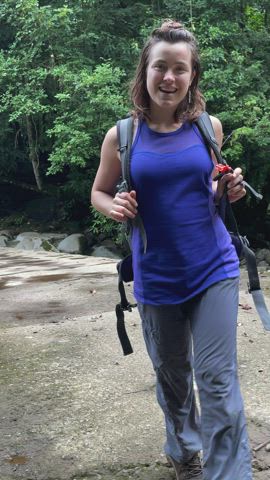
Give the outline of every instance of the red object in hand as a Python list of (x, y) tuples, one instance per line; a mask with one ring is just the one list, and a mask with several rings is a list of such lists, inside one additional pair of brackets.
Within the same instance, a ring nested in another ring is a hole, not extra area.
[(215, 181), (218, 180), (224, 175), (228, 173), (232, 173), (233, 171), (233, 169), (228, 165), (218, 164), (214, 167), (218, 170), (219, 173), (215, 176), (213, 180)]

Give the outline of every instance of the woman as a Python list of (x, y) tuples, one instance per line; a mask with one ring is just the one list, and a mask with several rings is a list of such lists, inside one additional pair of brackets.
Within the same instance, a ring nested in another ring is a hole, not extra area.
[[(109, 130), (102, 145), (101, 160), (92, 191), (92, 204), (98, 211), (119, 222), (125, 222), (140, 213), (147, 235), (147, 250), (145, 254), (139, 231), (134, 227), (132, 237), (134, 280), (134, 294), (138, 303), (146, 346), (157, 376), (157, 399), (164, 412), (167, 436), (165, 450), (168, 460), (174, 467), (177, 479), (202, 478), (209, 480), (252, 480), (250, 455), (242, 400), (237, 375), (236, 334), (238, 298), (239, 261), (229, 235), (218, 213), (217, 206), (226, 185), (230, 202), (236, 201), (245, 195), (241, 170), (237, 168), (218, 182), (211, 181), (216, 174), (214, 163), (196, 126), (193, 122), (204, 109), (204, 100), (198, 88), (200, 66), (197, 46), (193, 35), (177, 22), (167, 21), (154, 31), (143, 48), (133, 83), (132, 96), (134, 107), (134, 135), (131, 156), (131, 176), (134, 189), (130, 192), (114, 193), (121, 173), (116, 127)], [(197, 412), (193, 387), (193, 367), (199, 393), (201, 412), (200, 420)], [(222, 146), (222, 126), (217, 118), (211, 117), (218, 143)], [(198, 453), (203, 450), (203, 462)]]

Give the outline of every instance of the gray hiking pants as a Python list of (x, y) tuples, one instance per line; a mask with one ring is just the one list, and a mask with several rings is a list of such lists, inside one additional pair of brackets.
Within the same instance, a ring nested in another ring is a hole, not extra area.
[[(239, 278), (235, 278), (218, 282), (203, 292), (184, 304), (155, 306), (144, 304), (138, 305), (142, 321), (143, 332), (147, 349), (157, 376), (157, 398), (165, 416), (167, 439), (164, 452), (180, 462), (189, 460), (196, 451), (203, 450), (204, 480), (252, 480), (250, 451), (242, 400), (237, 373), (236, 333), (237, 323)], [(193, 385), (193, 367), (199, 392), (201, 415), (200, 419), (196, 406)]]

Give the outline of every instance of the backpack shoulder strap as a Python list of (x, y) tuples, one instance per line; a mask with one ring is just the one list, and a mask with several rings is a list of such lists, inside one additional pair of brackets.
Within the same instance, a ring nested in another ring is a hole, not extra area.
[[(132, 187), (131, 183), (130, 168), (130, 156), (133, 137), (133, 130), (134, 124), (133, 117), (131, 116), (117, 121), (117, 133), (118, 141), (121, 163), (122, 177), (122, 181), (118, 187), (118, 192), (129, 192)], [(135, 218), (130, 224), (135, 226), (139, 229), (142, 240), (145, 254), (147, 248), (147, 238), (144, 226), (141, 218), (138, 213)]]
[(195, 121), (208, 147), (212, 149), (215, 155), (217, 162), (222, 164), (227, 165), (226, 161), (225, 161), (220, 152), (217, 140), (216, 141), (214, 129), (209, 115), (205, 110)]
[(130, 152), (132, 143), (133, 133), (133, 117), (131, 116), (117, 121), (117, 133), (121, 164), (122, 174), (122, 178), (121, 191), (131, 191), (130, 168)]
[[(217, 162), (224, 165), (228, 165), (226, 161), (221, 155), (217, 141), (216, 141), (214, 129), (209, 114), (205, 111), (197, 118), (195, 122), (197, 125), (206, 143), (207, 147), (213, 151), (215, 155)], [(263, 198), (261, 194), (257, 192), (250, 184), (245, 181), (243, 181), (244, 186), (249, 189), (249, 190), (256, 198), (260, 200)]]
[[(223, 158), (220, 152), (217, 140), (216, 141), (215, 133), (211, 119), (208, 113), (205, 110), (196, 120), (195, 122), (199, 129), (202, 135), (206, 145), (211, 153), (211, 149), (213, 151), (217, 161), (220, 164), (227, 165), (226, 161)], [(219, 210), (220, 216), (225, 224), (226, 209), (228, 211), (229, 204), (226, 193), (225, 193), (220, 201)], [(233, 217), (233, 227), (234, 231), (238, 234), (237, 223)]]

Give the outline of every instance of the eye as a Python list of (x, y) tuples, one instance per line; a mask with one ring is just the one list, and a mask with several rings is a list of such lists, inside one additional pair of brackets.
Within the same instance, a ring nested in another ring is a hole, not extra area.
[(179, 66), (180, 67), (177, 67), (175, 71), (176, 71), (176, 74), (181, 74), (185, 72), (185, 69), (184, 68)]
[(155, 66), (154, 64), (154, 69), (159, 71), (163, 71), (165, 68), (166, 67), (162, 64), (156, 64)]

